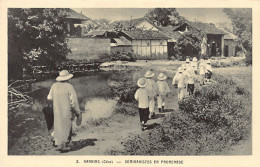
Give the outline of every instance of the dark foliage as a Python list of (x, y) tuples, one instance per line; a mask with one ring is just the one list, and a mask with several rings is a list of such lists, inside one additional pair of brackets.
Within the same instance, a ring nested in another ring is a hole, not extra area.
[(16, 79), (22, 77), (23, 69), (27, 70), (27, 72), (30, 72), (33, 65), (45, 65), (49, 67), (53, 67), (56, 62), (65, 59), (67, 54), (71, 51), (67, 48), (66, 33), (66, 24), (64, 19), (66, 15), (66, 9), (46, 8), (9, 8), (8, 11), (8, 65), (9, 79), (12, 78)]

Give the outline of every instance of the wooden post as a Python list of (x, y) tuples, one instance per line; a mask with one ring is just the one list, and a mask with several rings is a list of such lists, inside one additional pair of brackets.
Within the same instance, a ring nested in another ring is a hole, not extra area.
[(224, 57), (224, 35), (222, 35), (221, 38), (221, 57)]

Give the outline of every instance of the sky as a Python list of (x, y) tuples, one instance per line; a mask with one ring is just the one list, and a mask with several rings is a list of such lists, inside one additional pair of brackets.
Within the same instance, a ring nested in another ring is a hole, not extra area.
[[(83, 14), (93, 19), (97, 19), (104, 18), (108, 19), (112, 21), (119, 20), (130, 20), (132, 15), (132, 18), (139, 18), (144, 16), (150, 9), (148, 8), (74, 8), (75, 11), (80, 12), (82, 11)], [(180, 15), (185, 17), (189, 20), (191, 21), (198, 20), (207, 23), (214, 23), (214, 24), (222, 22), (226, 22), (230, 23), (230, 21), (226, 14), (222, 11), (224, 9), (222, 8), (177, 8), (177, 12), (178, 11)]]

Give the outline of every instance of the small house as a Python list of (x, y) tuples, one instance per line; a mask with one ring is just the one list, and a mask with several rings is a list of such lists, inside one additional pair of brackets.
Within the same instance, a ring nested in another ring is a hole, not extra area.
[(133, 53), (138, 56), (136, 57), (139, 59), (168, 59), (167, 48), (167, 40), (170, 39), (167, 35), (158, 31), (138, 30), (132, 30), (128, 31), (123, 31), (119, 32), (119, 36), (122, 37), (122, 36), (126, 38), (127, 40), (131, 42), (132, 46)]
[(236, 41), (237, 37), (233, 34), (229, 32), (226, 31), (226, 34), (224, 36), (224, 56), (227, 57), (232, 57), (236, 56), (235, 53)]

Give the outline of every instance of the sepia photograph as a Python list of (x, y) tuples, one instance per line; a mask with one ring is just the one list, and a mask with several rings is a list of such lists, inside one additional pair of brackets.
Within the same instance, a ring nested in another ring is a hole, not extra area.
[(181, 156), (252, 155), (252, 8), (170, 8), (7, 8), (8, 34), (8, 155), (106, 155)]

